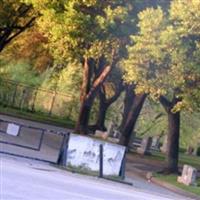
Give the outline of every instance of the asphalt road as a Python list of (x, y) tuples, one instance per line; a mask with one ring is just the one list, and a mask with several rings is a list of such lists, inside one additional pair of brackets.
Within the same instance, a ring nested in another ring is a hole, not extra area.
[(130, 186), (113, 182), (91, 177), (71, 173), (51, 166), (47, 163), (36, 161), (0, 154), (0, 200), (183, 200), (188, 198), (180, 197), (181, 198), (169, 196), (165, 194), (160, 194), (153, 192), (138, 189), (133, 186)]

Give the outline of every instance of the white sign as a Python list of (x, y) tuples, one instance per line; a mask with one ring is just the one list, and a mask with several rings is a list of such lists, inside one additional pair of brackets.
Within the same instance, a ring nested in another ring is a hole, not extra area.
[(9, 125), (8, 123), (7, 130), (7, 134), (14, 136), (17, 136), (19, 132), (19, 126), (11, 123)]
[(83, 136), (72, 134), (70, 134), (70, 136), (68, 144), (67, 157), (67, 161), (66, 165), (68, 166), (81, 167), (81, 168), (93, 171), (99, 171), (99, 148), (100, 144), (103, 144), (103, 174), (106, 175), (119, 175), (120, 170), (122, 162), (125, 152), (125, 147), (120, 145), (114, 144), (91, 138)]

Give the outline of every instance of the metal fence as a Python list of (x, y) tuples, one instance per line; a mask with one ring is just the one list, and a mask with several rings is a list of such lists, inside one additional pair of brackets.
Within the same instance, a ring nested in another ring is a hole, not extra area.
[[(69, 136), (69, 132), (64, 132), (46, 129), (32, 126), (6, 120), (0, 119), (0, 153), (4, 153), (18, 156), (23, 157), (46, 161), (54, 163), (57, 163), (60, 155), (60, 150), (64, 142), (65, 136)], [(12, 125), (12, 130), (9, 131), (13, 133), (12, 134), (8, 133), (8, 127)], [(14, 136), (12, 135), (16, 130), (17, 134)]]
[(30, 86), (17, 82), (9, 80), (3, 80), (0, 84), (0, 104), (6, 106), (33, 112), (41, 112), (49, 115), (50, 116), (69, 117), (67, 118), (73, 119), (72, 120), (77, 118), (77, 114), (79, 109), (78, 99), (76, 99), (70, 94), (66, 94), (59, 92), (38, 87), (39, 88)]

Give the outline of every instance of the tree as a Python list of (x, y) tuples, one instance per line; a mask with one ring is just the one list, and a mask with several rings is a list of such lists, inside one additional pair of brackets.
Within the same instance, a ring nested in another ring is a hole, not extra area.
[(199, 30), (200, 24), (199, 20), (200, 13), (199, 9), (200, 3), (199, 1), (193, 0), (190, 2), (178, 0), (174, 0), (171, 5), (168, 16), (161, 8), (154, 9), (152, 8), (147, 9), (139, 14), (139, 23), (140, 33), (132, 37), (133, 44), (129, 49), (129, 56), (125, 63), (126, 77), (126, 81), (133, 82), (137, 85), (136, 92), (139, 93), (144, 92), (151, 95), (154, 100), (159, 100), (167, 112), (168, 118), (168, 140), (167, 163), (166, 171), (171, 172), (178, 172), (178, 161), (180, 118), (180, 111), (183, 109), (192, 109), (197, 104), (195, 100), (199, 95), (199, 82), (200, 78), (199, 67), (199, 44)]
[(123, 83), (121, 71), (120, 69), (116, 67), (112, 72), (106, 81), (101, 87), (98, 94), (99, 100), (99, 107), (97, 115), (97, 119), (96, 123), (93, 127), (94, 130), (100, 130), (104, 131), (106, 130), (105, 123), (106, 118), (106, 114), (109, 108), (118, 98), (124, 89), (124, 85)]
[(12, 41), (23, 32), (29, 28), (33, 26), (35, 20), (37, 15), (32, 8), (32, 6), (24, 4), (19, 0), (1, 0), (0, 3), (0, 52)]
[(119, 128), (121, 134), (120, 141), (119, 143), (122, 145), (128, 146), (132, 135), (137, 121), (141, 111), (147, 95), (145, 93), (137, 94), (135, 92), (135, 84), (125, 85), (124, 109), (122, 115), (122, 119), (121, 124)]
[[(138, 94), (135, 92), (136, 84), (133, 84), (129, 83), (131, 84), (126, 84), (125, 88), (124, 108), (122, 117), (122, 121), (119, 129), (121, 133), (120, 144), (127, 146), (128, 146), (130, 139), (133, 134), (135, 134), (134, 129), (141, 111), (144, 103), (147, 96), (147, 94), (143, 93), (144, 92)], [(138, 13), (146, 8), (150, 7), (154, 7), (155, 8), (160, 5), (164, 10), (167, 10), (170, 4), (171, 0), (158, 0), (150, 1), (146, 0), (140, 1), (142, 0), (136, 0), (134, 6), (134, 10), (135, 16), (134, 15), (135, 22), (136, 25), (138, 21), (139, 20), (137, 15)], [(138, 30), (136, 27), (134, 33), (137, 34)]]
[(83, 75), (81, 93), (81, 105), (79, 117), (76, 126), (76, 131), (85, 134), (87, 133), (87, 127), (89, 119), (91, 107), (95, 97), (111, 71), (120, 59), (123, 57), (125, 49), (125, 44), (129, 41), (127, 38), (131, 31), (130, 26), (133, 22), (128, 14), (132, 8), (126, 5), (128, 1), (123, 0), (111, 1), (88, 0), (84, 1), (75, 0), (63, 2), (64, 1), (56, 2), (48, 0), (43, 1), (27, 0), (26, 2), (32, 3), (35, 9), (39, 10), (41, 14), (38, 24), (49, 39), (51, 48), (55, 56), (58, 60), (60, 59), (72, 60), (82, 64), (83, 70)]

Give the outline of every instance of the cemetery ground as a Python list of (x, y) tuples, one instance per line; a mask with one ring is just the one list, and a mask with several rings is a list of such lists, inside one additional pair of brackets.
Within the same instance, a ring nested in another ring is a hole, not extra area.
[[(152, 172), (155, 177), (163, 182), (168, 183), (191, 193), (191, 192), (197, 195), (198, 196), (200, 196), (199, 192), (200, 190), (199, 179), (198, 181), (198, 185), (197, 187), (189, 186), (185, 186), (176, 182), (177, 178), (176, 176), (166, 176), (158, 174), (156, 173), (158, 172), (163, 168), (164, 164), (164, 159), (165, 159), (164, 155), (158, 152), (153, 152), (152, 155), (144, 156), (138, 155), (137, 153), (133, 152), (129, 152), (127, 155), (126, 172), (126, 176), (128, 181), (134, 182), (133, 183), (134, 188), (137, 188), (148, 193), (148, 192), (152, 192), (152, 191), (158, 194), (164, 194), (168, 195), (169, 194), (173, 196), (175, 198), (176, 196), (179, 197), (175, 192), (171, 192), (168, 190), (164, 188), (146, 180), (146, 175), (148, 172)], [(200, 170), (200, 158), (198, 157), (185, 155), (184, 153), (180, 152), (180, 168), (181, 168), (183, 164), (188, 164), (193, 166), (199, 170)], [(18, 118), (15, 118), (23, 123), (29, 122), (28, 123), (38, 124), (39, 126), (48, 127), (53, 127), (53, 126), (32, 121), (28, 121)], [(6, 120), (12, 119), (12, 117), (4, 115), (5, 119), (8, 119)], [(58, 126), (57, 125), (56, 129), (61, 129), (65, 129)], [(187, 197), (187, 192), (181, 195)], [(188, 197), (190, 197), (190, 195), (188, 192)]]
[[(152, 172), (152, 177), (153, 177), (152, 181), (158, 184), (168, 188), (176, 191), (181, 193), (183, 191), (188, 192), (192, 194), (194, 194), (200, 197), (200, 157), (188, 155), (185, 154), (180, 152), (179, 157), (180, 157), (179, 166), (180, 170), (178, 171), (181, 171), (184, 164), (186, 164), (190, 165), (194, 167), (198, 170), (198, 173), (197, 186), (186, 186), (182, 184), (177, 182), (177, 176), (179, 175), (165, 175), (161, 173), (160, 173), (164, 167), (165, 155), (159, 152), (154, 152), (150, 155), (146, 155), (142, 156), (134, 152), (130, 152), (127, 156), (127, 173), (130, 177), (132, 173), (137, 174), (142, 177), (148, 179), (149, 177), (148, 173)], [(170, 187), (171, 185), (176, 187)], [(153, 181), (153, 179), (155, 180), (157, 181)], [(181, 190), (178, 189), (180, 188)]]

